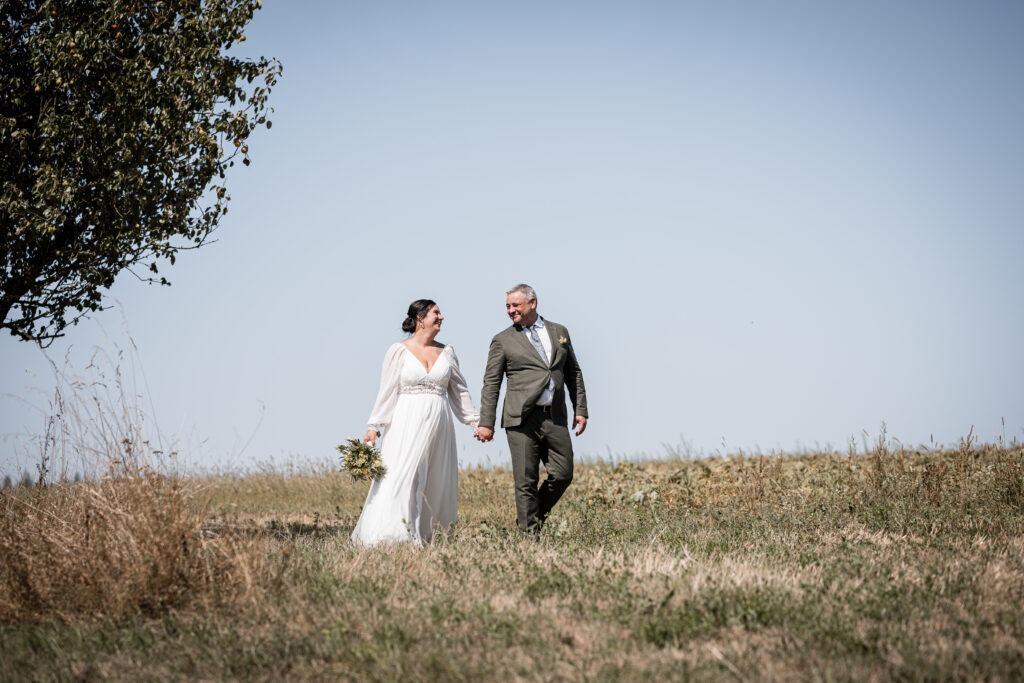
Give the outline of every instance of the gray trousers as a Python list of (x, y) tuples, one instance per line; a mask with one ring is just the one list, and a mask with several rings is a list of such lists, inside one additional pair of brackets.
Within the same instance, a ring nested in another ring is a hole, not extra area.
[[(537, 407), (517, 427), (505, 428), (512, 462), (518, 527), (523, 531), (538, 532), (551, 510), (571, 483), (573, 476), (573, 452), (568, 426), (554, 423), (549, 412)], [(545, 465), (547, 477), (538, 487), (540, 463)]]

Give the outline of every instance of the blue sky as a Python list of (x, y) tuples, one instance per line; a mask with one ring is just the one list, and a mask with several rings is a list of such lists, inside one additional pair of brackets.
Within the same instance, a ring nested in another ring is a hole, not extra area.
[[(332, 459), (334, 444), (362, 433), (377, 387), (381, 360), (413, 298), (435, 298), (447, 318), (441, 340), (454, 345), (476, 401), (489, 339), (506, 325), (504, 291), (521, 280), (537, 287), (541, 314), (570, 328), (587, 381), (592, 423), (576, 444), (582, 459), (663, 454), (676, 447), (697, 454), (836, 448), (876, 440), (882, 425), (905, 445), (954, 444), (972, 428), (983, 441), (1024, 438), (1024, 363), (1019, 352), (1024, 308), (1024, 88), (1024, 4), (992, 2), (710, 2), (324, 3), (266, 0), (241, 47), (282, 60), (285, 72), (272, 96), (274, 127), (251, 138), (252, 165), (228, 176), (231, 207), (213, 244), (180, 257), (166, 289), (121, 277), (110, 294), (111, 309), (72, 329), (48, 356), (83, 371), (96, 349), (125, 349), (148, 428), (192, 466), (242, 468), (272, 461)], [(5, 472), (29, 468), (55, 380), (40, 351), (11, 337), (0, 340), (0, 454)], [(462, 463), (506, 463), (504, 437), (484, 447), (464, 427), (457, 432)]]

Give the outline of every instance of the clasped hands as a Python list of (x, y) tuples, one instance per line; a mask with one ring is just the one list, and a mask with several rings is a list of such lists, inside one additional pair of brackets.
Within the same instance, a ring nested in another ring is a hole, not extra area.
[[(483, 443), (491, 442), (494, 436), (494, 431), (493, 427), (488, 427), (478, 426), (474, 431), (474, 435), (477, 440)], [(585, 430), (587, 423), (587, 418), (579, 415), (574, 418), (575, 434), (577, 436), (581, 435)]]

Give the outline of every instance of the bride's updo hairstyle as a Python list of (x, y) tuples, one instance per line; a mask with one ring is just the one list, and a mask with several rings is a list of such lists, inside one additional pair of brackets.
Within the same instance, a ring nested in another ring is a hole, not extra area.
[(402, 324), (402, 330), (409, 334), (413, 334), (417, 327), (417, 322), (425, 316), (436, 303), (428, 299), (419, 299), (411, 303), (408, 309), (408, 314)]

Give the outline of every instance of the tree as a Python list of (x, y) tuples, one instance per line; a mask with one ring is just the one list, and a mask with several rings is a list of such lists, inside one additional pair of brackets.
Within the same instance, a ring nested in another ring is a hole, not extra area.
[(248, 135), (261, 124), (270, 129), (268, 97), (283, 68), (274, 58), (242, 59), (226, 55), (228, 48), (246, 39), (243, 30), (262, 3), (255, 0), (0, 0), (0, 233), (3, 267), (0, 271), (0, 325), (14, 335), (46, 346), (85, 316), (102, 308), (104, 295), (120, 272), (130, 272), (145, 282), (169, 284), (158, 269), (174, 262), (177, 252), (205, 245), (227, 209), (225, 174), (238, 161), (249, 165)]

